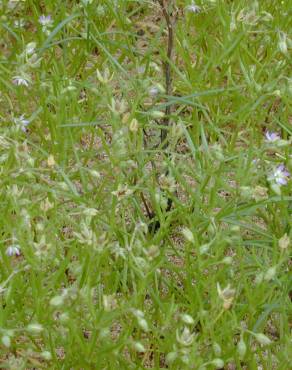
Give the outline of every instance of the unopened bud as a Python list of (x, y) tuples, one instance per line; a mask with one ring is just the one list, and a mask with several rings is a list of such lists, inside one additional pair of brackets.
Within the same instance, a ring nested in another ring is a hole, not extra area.
[(281, 187), (277, 184), (272, 184), (271, 187), (272, 191), (277, 195), (281, 195)]
[(217, 358), (213, 360), (212, 359), (212, 364), (214, 365), (216, 369), (220, 369), (224, 367), (224, 361), (222, 359), (218, 358)]
[(165, 113), (161, 111), (151, 111), (150, 113), (153, 118), (158, 119), (163, 118), (165, 115)]
[(194, 324), (194, 320), (190, 315), (186, 314), (182, 314), (181, 317), (181, 319), (185, 324), (192, 325)]
[(38, 334), (42, 332), (43, 330), (43, 329), (42, 325), (38, 324), (39, 323), (35, 323), (33, 324), (29, 324), (26, 329), (28, 329), (26, 330), (32, 334)]
[(48, 351), (43, 351), (42, 353), (41, 351), (41, 356), (44, 360), (49, 361), (52, 359), (52, 354)]
[(277, 270), (275, 266), (274, 266), (270, 268), (266, 271), (266, 272), (264, 276), (264, 280), (266, 281), (270, 281), (273, 280), (276, 275)]
[(217, 342), (213, 343), (213, 349), (214, 353), (216, 356), (220, 356), (222, 352), (221, 346), (217, 343), (215, 343)]
[(138, 352), (141, 353), (146, 352), (146, 350), (144, 346), (141, 342), (135, 342), (133, 345), (134, 349)]
[(139, 128), (139, 124), (137, 120), (138, 119), (133, 118), (135, 119), (132, 119), (129, 125), (129, 129), (130, 131), (135, 133), (136, 132), (137, 132)]
[(278, 244), (280, 248), (280, 249), (284, 250), (288, 248), (290, 244), (290, 239), (288, 235), (286, 234), (284, 234), (279, 240)]
[(278, 45), (279, 49), (283, 54), (287, 54), (288, 52), (287, 41), (287, 37), (285, 33), (281, 32), (279, 35), (279, 41)]
[(144, 330), (146, 332), (150, 331), (149, 330), (148, 324), (146, 320), (143, 318), (138, 318), (138, 320), (137, 320), (139, 325), (143, 331)]
[(53, 297), (50, 301), (50, 305), (56, 307), (63, 305), (64, 301), (64, 297), (59, 295), (60, 296), (57, 296)]
[(225, 256), (227, 257), (223, 258), (221, 262), (227, 265), (231, 265), (233, 261), (233, 258), (230, 256)]
[(166, 359), (166, 363), (170, 365), (171, 364), (175, 361), (178, 356), (177, 352), (171, 352), (167, 354)]
[(55, 160), (53, 155), (49, 155), (48, 160), (47, 158), (47, 163), (49, 167), (53, 167), (55, 164)]
[(261, 345), (266, 346), (271, 344), (272, 342), (267, 336), (262, 333), (257, 333), (253, 335), (255, 336), (255, 338)]
[(9, 336), (8, 335), (4, 335), (1, 339), (2, 344), (7, 348), (9, 348), (11, 344), (11, 340)]
[(194, 243), (194, 236), (192, 232), (189, 228), (185, 227), (182, 229), (182, 233), (186, 240), (192, 243), (193, 241)]

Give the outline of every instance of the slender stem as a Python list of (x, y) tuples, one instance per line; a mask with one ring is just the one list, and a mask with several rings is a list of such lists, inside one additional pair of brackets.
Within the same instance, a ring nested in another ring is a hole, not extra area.
[[(163, 15), (166, 21), (167, 28), (168, 32), (167, 45), (167, 58), (164, 63), (165, 83), (166, 91), (166, 95), (169, 96), (172, 94), (172, 86), (171, 63), (173, 54), (174, 40), (174, 20), (172, 20), (165, 0), (158, 0), (159, 3), (162, 9)], [(164, 150), (168, 146), (167, 135), (167, 128), (162, 128), (161, 131), (161, 143)], [(166, 127), (170, 125), (170, 119), (171, 107), (167, 106), (165, 110), (165, 116), (163, 119), (162, 124)], [(172, 0), (169, 0), (170, 5), (172, 5)]]

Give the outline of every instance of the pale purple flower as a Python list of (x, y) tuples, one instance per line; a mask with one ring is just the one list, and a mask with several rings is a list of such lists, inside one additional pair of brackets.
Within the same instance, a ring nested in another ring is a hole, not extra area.
[(149, 88), (149, 95), (152, 97), (156, 97), (159, 93), (160, 92), (158, 87), (157, 86), (153, 86)]
[(280, 140), (280, 135), (276, 132), (266, 131), (265, 136), (267, 141), (270, 142), (274, 142), (278, 140)]
[(15, 256), (19, 256), (21, 254), (20, 250), (20, 246), (18, 244), (14, 244), (10, 246), (6, 249), (6, 255), (10, 257)]
[(29, 82), (28, 78), (27, 78), (23, 76), (14, 76), (12, 80), (13, 84), (19, 86), (24, 85), (22, 86), (28, 87), (29, 83)]
[(47, 27), (51, 25), (52, 21), (51, 15), (46, 15), (48, 16), (42, 15), (39, 18), (39, 22), (43, 27)]
[(290, 175), (289, 171), (285, 168), (284, 164), (281, 164), (275, 168), (274, 172), (270, 175), (268, 179), (275, 182), (279, 185), (286, 185), (290, 176)]
[(18, 118), (14, 118), (14, 123), (19, 126), (22, 131), (25, 132), (26, 132), (28, 124), (29, 124), (29, 120), (28, 120), (24, 118), (24, 114), (23, 114)]
[(193, 3), (194, 4), (191, 4), (185, 7), (185, 10), (189, 12), (196, 13), (194, 14), (200, 13), (201, 9), (201, 8)]

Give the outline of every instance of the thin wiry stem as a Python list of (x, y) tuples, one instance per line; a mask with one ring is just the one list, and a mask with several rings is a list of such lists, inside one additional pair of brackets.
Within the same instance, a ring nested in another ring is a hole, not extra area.
[[(167, 41), (167, 58), (164, 64), (165, 81), (166, 95), (168, 96), (172, 95), (172, 84), (171, 63), (173, 54), (174, 42), (174, 29), (175, 17), (172, 17), (169, 12), (169, 7), (173, 5), (173, 0), (166, 1), (168, 0), (158, 0), (159, 3), (162, 9), (163, 15), (165, 19), (167, 27), (168, 32)], [(161, 142), (163, 149), (167, 148), (168, 144), (167, 137), (167, 132), (168, 132), (167, 128), (161, 128)], [(162, 122), (163, 126), (168, 127), (170, 124), (170, 120), (171, 106), (167, 106), (165, 110), (165, 116)], [(168, 6), (165, 4), (168, 3)]]

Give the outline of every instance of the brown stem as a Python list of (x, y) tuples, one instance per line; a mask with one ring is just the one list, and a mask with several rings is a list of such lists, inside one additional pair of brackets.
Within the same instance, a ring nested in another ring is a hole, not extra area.
[(148, 218), (151, 219), (153, 218), (153, 211), (152, 213), (148, 206), (147, 202), (144, 196), (143, 192), (141, 192), (141, 198), (147, 213)]

